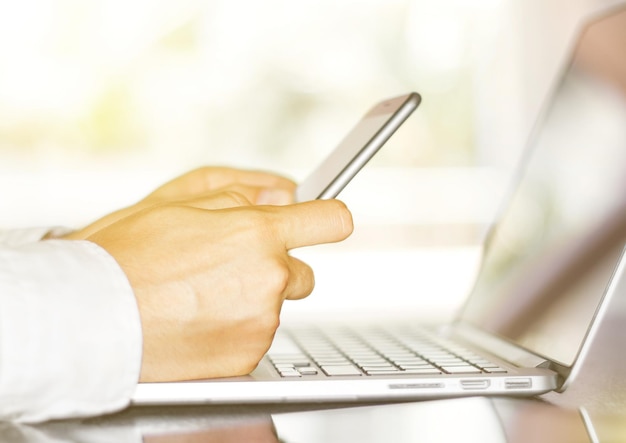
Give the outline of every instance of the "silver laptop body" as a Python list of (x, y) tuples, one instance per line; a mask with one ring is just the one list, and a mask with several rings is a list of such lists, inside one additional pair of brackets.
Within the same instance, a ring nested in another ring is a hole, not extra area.
[[(269, 353), (249, 376), (182, 382), (139, 384), (132, 400), (136, 404), (160, 404), (391, 401), (474, 395), (504, 395), (525, 396), (566, 389), (580, 365), (608, 303), (625, 272), (626, 262), (623, 252), (626, 197), (622, 191), (626, 172), (626, 100), (617, 100), (616, 92), (572, 62), (559, 77), (524, 155), (512, 192), (489, 235), (476, 284), (456, 320), (447, 325), (423, 327), (415, 322), (399, 324), (381, 319), (376, 325), (327, 324), (317, 321), (294, 330), (281, 327)], [(301, 349), (301, 345), (319, 338), (328, 339), (337, 331), (340, 335), (340, 345), (314, 343), (322, 357)], [(376, 358), (377, 345), (395, 343), (395, 356)], [(438, 365), (431, 361), (441, 353), (436, 350), (451, 343), (453, 356)], [(356, 357), (344, 355), (344, 345), (354, 345), (366, 362), (354, 365)], [(412, 350), (411, 346), (424, 344), (426, 339), (434, 340), (424, 355)], [(361, 340), (372, 338), (379, 344), (371, 345)], [(434, 294), (416, 294), (417, 300)], [(604, 125), (596, 123), (605, 114)], [(359, 335), (364, 328), (364, 339)]]

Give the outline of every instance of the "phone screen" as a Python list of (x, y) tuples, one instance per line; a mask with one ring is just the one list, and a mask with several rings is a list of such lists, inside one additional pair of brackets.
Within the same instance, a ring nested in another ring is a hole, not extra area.
[(348, 183), (385, 143), (417, 107), (422, 99), (417, 93), (411, 93), (406, 95), (384, 100), (373, 107), (356, 125), (343, 140), (315, 170), (299, 185), (296, 191), (296, 201), (306, 201), (316, 199), (326, 199), (335, 198)]

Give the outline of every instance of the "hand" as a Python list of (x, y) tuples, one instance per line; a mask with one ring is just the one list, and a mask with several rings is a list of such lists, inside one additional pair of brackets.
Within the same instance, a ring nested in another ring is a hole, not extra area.
[(310, 202), (285, 206), (253, 206), (242, 194), (228, 191), (192, 200), (148, 206), (95, 232), (87, 239), (100, 245), (116, 259), (128, 277), (137, 298), (143, 331), (142, 381), (163, 381), (241, 375), (252, 371), (269, 348), (279, 322), (279, 316), (283, 300), (306, 297), (312, 290), (314, 283), (313, 273), (309, 266), (288, 254), (291, 248), (343, 240), (352, 232), (352, 216), (342, 203), (335, 200)]
[(255, 204), (263, 204), (282, 205), (292, 203), (296, 184), (283, 177), (268, 173), (257, 171), (250, 171), (221, 167), (203, 167), (190, 172), (171, 181), (160, 187), (138, 203), (103, 217), (85, 228), (71, 233), (64, 236), (65, 239), (76, 240), (85, 239), (102, 228), (145, 208), (159, 204), (211, 196), (218, 193), (230, 192), (245, 197), (246, 200)]

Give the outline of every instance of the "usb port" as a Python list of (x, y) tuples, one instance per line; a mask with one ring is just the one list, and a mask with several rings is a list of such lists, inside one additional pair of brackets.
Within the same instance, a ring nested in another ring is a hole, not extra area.
[(505, 388), (508, 389), (514, 390), (515, 389), (528, 389), (532, 387), (532, 382), (530, 378), (513, 378), (511, 379), (507, 379), (505, 382)]
[(469, 379), (460, 381), (461, 387), (465, 390), (480, 390), (487, 389), (490, 385), (490, 381), (486, 379)]

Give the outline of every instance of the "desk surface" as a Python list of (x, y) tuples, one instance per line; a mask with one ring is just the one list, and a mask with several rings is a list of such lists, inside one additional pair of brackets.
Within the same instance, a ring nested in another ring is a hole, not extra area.
[(551, 393), (534, 399), (485, 398), (481, 397), (385, 405), (310, 405), (159, 407), (134, 407), (113, 415), (83, 420), (57, 421), (30, 427), (6, 423), (0, 425), (0, 441), (27, 443), (78, 441), (86, 443), (107, 441), (167, 443), (184, 442), (322, 442), (327, 443), (351, 441), (362, 443), (389, 441), (398, 442), (462, 441), (491, 442), (553, 442), (626, 441), (626, 380), (623, 369), (626, 365), (626, 329), (623, 325), (626, 318), (626, 294), (618, 294), (614, 299), (579, 375), (564, 394)]

